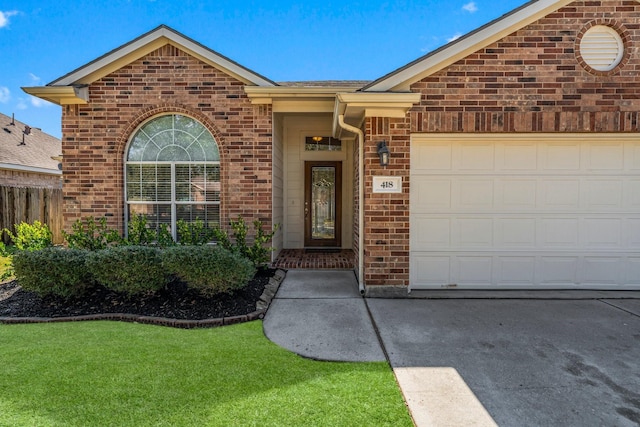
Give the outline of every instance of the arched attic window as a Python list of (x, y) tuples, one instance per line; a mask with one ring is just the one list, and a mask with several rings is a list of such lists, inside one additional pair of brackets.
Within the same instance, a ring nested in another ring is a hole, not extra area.
[(190, 117), (177, 114), (157, 116), (143, 124), (132, 136), (127, 153), (125, 179), (126, 189), (127, 221), (135, 214), (142, 214), (147, 217), (148, 225), (156, 229), (165, 223), (169, 228), (174, 239), (178, 240), (176, 223), (181, 220), (191, 223), (201, 220), (208, 229), (220, 226), (220, 159), (218, 145), (210, 132), (198, 121)]

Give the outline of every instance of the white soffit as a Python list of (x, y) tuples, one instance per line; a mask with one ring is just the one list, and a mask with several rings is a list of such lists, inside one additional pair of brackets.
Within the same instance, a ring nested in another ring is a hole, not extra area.
[(381, 78), (364, 87), (364, 91), (374, 92), (395, 91), (408, 91), (411, 84), (450, 65), (467, 56), (542, 18), (552, 12), (573, 2), (573, 0), (534, 0), (521, 7), (452, 42)]
[(246, 84), (261, 86), (276, 86), (274, 82), (246, 68), (224, 56), (204, 46), (166, 26), (163, 25), (155, 29), (91, 62), (48, 84), (47, 86), (64, 86), (76, 84), (88, 84), (157, 49), (168, 43), (181, 49), (203, 61), (233, 76)]

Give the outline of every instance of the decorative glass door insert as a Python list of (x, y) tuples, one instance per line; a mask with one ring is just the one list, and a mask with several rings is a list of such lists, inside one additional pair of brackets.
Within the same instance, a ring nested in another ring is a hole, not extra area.
[(325, 246), (340, 247), (341, 225), (341, 162), (305, 162), (305, 203), (304, 207), (305, 223), (305, 246), (310, 247)]

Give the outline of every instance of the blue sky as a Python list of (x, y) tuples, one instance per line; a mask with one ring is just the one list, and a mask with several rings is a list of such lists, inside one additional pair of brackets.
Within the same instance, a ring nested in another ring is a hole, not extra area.
[(219, 1), (167, 0), (128, 0), (96, 1), (79, 0), (37, 1), (0, 1), (0, 112), (9, 116), (14, 112), (17, 119), (60, 138), (60, 107), (25, 94), (19, 87), (44, 85), (162, 24), (166, 25), (274, 81), (315, 80), (373, 80), (522, 5), (527, 0), (424, 0), (388, 1), (366, 0), (356, 1), (312, 0), (303, 2), (270, 0)]

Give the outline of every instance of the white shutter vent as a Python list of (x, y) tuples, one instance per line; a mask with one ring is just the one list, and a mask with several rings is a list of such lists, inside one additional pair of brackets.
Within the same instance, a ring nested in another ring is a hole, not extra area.
[(595, 70), (600, 71), (609, 71), (615, 68), (622, 60), (624, 51), (624, 44), (619, 34), (612, 28), (602, 25), (596, 25), (587, 30), (580, 41), (580, 53), (586, 64)]

